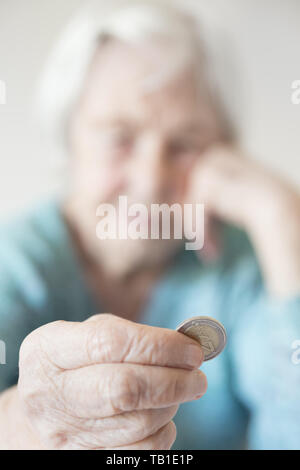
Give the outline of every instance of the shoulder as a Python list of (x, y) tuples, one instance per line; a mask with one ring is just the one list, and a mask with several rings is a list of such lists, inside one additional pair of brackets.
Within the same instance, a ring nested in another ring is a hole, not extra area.
[(26, 212), (8, 221), (2, 222), (0, 226), (0, 274), (1, 294), (11, 294), (15, 297), (18, 292), (24, 299), (28, 298), (33, 302), (37, 302), (40, 297), (44, 294), (46, 283), (46, 279), (54, 275), (57, 268), (56, 263), (61, 258), (62, 252), (66, 257), (67, 233), (60, 212), (59, 203), (55, 200), (51, 200), (43, 203)]
[(35, 252), (36, 246), (31, 242), (43, 239), (50, 242), (58, 239), (64, 229), (58, 201), (54, 200), (49, 200), (30, 209), (17, 216), (1, 222), (0, 227), (0, 255), (3, 256), (8, 249), (14, 249), (18, 251), (18, 249), (29, 250), (30, 248)]

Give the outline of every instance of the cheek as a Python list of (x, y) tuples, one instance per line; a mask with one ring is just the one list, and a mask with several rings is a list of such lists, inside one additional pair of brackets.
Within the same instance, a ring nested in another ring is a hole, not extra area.
[(101, 163), (101, 165), (96, 165), (86, 159), (82, 159), (74, 164), (75, 183), (76, 189), (84, 199), (88, 199), (98, 204), (102, 202), (110, 201), (121, 189), (123, 182), (122, 174), (119, 168), (114, 165)]

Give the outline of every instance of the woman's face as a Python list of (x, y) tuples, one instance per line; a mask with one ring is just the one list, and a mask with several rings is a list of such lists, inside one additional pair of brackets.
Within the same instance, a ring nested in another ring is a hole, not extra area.
[[(128, 204), (139, 203), (146, 205), (150, 209), (151, 203), (183, 203), (188, 184), (188, 179), (194, 162), (201, 157), (201, 153), (213, 142), (219, 138), (218, 119), (205, 91), (196, 81), (194, 67), (187, 67), (162, 86), (149, 92), (146, 87), (147, 80), (165, 68), (168, 60), (168, 51), (166, 47), (149, 47), (144, 46), (139, 49), (115, 42), (110, 42), (97, 53), (90, 68), (80, 100), (71, 120), (69, 138), (71, 153), (71, 166), (74, 198), (79, 199), (82, 212), (82, 217), (91, 233), (91, 237), (96, 238), (96, 209), (102, 203), (111, 203), (117, 208), (119, 195), (127, 195)], [(109, 258), (119, 253), (124, 257), (124, 246), (128, 255), (127, 263), (147, 262), (158, 257), (164, 258), (178, 246), (178, 240), (123, 240), (101, 241), (95, 244), (95, 256)]]

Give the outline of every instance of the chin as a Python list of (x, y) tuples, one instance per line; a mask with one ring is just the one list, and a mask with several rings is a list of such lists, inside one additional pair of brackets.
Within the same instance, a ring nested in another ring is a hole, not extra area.
[(171, 261), (182, 245), (182, 240), (99, 240), (99, 249), (97, 255), (103, 266), (112, 275), (116, 277), (126, 277), (141, 270), (150, 269), (158, 269)]

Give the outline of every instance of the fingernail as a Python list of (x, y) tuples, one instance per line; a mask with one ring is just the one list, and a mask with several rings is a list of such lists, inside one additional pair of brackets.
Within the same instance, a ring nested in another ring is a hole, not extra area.
[(199, 346), (195, 344), (196, 345), (191, 345), (187, 346), (186, 351), (186, 363), (190, 366), (194, 368), (196, 368), (200, 367), (203, 361), (204, 357), (202, 349), (200, 345)]
[(198, 395), (193, 399), (196, 400), (200, 398), (203, 397), (204, 393)]

